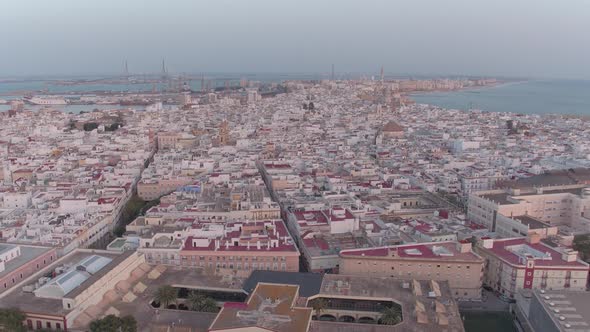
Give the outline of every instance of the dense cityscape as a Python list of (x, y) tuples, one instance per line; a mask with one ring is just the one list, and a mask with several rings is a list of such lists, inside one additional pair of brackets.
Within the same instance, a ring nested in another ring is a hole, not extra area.
[[(349, 79), (299, 80), (265, 83), (247, 80), (214, 88), (203, 81), (198, 91), (180, 78), (173, 79), (163, 66), (162, 77), (154, 79), (167, 87), (144, 92), (62, 93), (37, 92), (5, 101), (9, 109), (0, 113), (0, 321), (7, 330), (111, 331), (113, 325), (124, 331), (467, 331), (469, 313), (493, 312), (524, 331), (587, 331), (590, 314), (587, 310), (590, 238), (590, 126), (584, 117), (557, 115), (531, 115), (448, 109), (413, 102), (412, 93), (489, 87), (506, 83), (489, 78), (392, 79), (382, 76)], [(88, 111), (73, 114), (60, 110), (61, 105), (84, 104)]]

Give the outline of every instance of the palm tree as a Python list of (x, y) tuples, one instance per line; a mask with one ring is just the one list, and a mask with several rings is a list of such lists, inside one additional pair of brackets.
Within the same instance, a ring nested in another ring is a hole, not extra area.
[(191, 310), (205, 312), (218, 312), (218, 307), (217, 302), (212, 298), (204, 295), (196, 291), (191, 291), (189, 294), (187, 299), (188, 305)]
[(196, 291), (191, 291), (188, 296), (187, 299), (187, 303), (190, 310), (192, 310), (199, 311), (205, 298), (206, 297), (202, 294)]
[(326, 300), (322, 298), (318, 298), (314, 299), (310, 302), (311, 306), (315, 312), (316, 314), (316, 319), (317, 317), (318, 321), (321, 314), (328, 306), (328, 304)]
[(402, 318), (402, 314), (401, 310), (398, 306), (394, 305), (394, 306), (383, 309), (381, 318), (379, 320), (380, 324), (387, 325), (395, 325), (401, 322)]
[(216, 312), (218, 311), (218, 307), (217, 302), (213, 299), (209, 297), (205, 297), (201, 304), (201, 306), (200, 311), (205, 312)]
[(178, 297), (178, 291), (177, 289), (173, 287), (168, 285), (165, 285), (158, 288), (155, 294), (155, 301), (159, 303), (164, 305), (166, 308), (172, 302), (176, 302)]

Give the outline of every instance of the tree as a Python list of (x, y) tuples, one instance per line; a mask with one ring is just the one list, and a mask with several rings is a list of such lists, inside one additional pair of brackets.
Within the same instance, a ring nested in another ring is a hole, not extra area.
[(98, 123), (92, 122), (88, 123), (85, 123), (83, 126), (84, 131), (91, 131), (98, 128)]
[(321, 298), (316, 298), (311, 301), (311, 306), (315, 312), (317, 318), (319, 321), (319, 318), (322, 312), (327, 309), (328, 305), (327, 301), (325, 299)]
[(583, 235), (577, 235), (574, 237), (573, 244), (573, 249), (579, 252), (579, 255), (582, 260), (587, 261), (590, 259), (590, 234), (585, 234)]
[(213, 298), (207, 297), (206, 297), (201, 304), (201, 308), (200, 311), (205, 312), (216, 312), (218, 311), (218, 307), (217, 303)]
[(188, 296), (187, 300), (189, 309), (194, 311), (209, 312), (218, 312), (218, 307), (217, 302), (212, 298), (206, 296), (196, 291), (191, 291)]
[(101, 319), (95, 320), (90, 323), (90, 332), (137, 332), (137, 322), (133, 316), (125, 316), (121, 318), (114, 315), (109, 315)]
[(128, 316), (121, 317), (121, 332), (136, 332), (137, 330), (137, 323), (136, 319), (132, 316)]
[(203, 302), (205, 298), (205, 296), (200, 293), (195, 291), (191, 291), (188, 296), (187, 299), (187, 303), (190, 310), (199, 311)]
[(168, 285), (164, 285), (164, 286), (159, 287), (156, 292), (155, 297), (156, 302), (163, 304), (166, 308), (171, 303), (177, 301), (178, 297), (178, 291), (177, 289), (173, 287)]
[(402, 315), (401, 310), (399, 306), (394, 305), (394, 306), (386, 308), (381, 311), (382, 315), (379, 321), (381, 323), (379, 324), (388, 325), (395, 325), (401, 322), (402, 318)]
[(26, 329), (23, 324), (23, 322), (26, 318), (26, 316), (20, 309), (16, 308), (10, 308), (6, 309), (0, 309), (0, 331), (13, 331), (17, 332), (26, 331)]

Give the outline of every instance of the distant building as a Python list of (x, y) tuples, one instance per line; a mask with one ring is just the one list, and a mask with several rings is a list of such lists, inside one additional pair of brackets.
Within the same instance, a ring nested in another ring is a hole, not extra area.
[(384, 138), (396, 138), (403, 137), (404, 133), (404, 130), (402, 126), (401, 126), (397, 123), (393, 121), (389, 121), (381, 130), (383, 134)]

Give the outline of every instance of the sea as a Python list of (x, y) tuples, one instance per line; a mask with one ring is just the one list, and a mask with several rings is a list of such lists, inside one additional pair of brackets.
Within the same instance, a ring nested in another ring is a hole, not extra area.
[(494, 86), (447, 92), (436, 92), (412, 94), (410, 98), (418, 103), (434, 105), (444, 108), (451, 109), (466, 110), (475, 109), (494, 112), (507, 112), (521, 114), (550, 114), (573, 115), (590, 117), (590, 81), (578, 80), (530, 80), (515, 82), (503, 83)]

